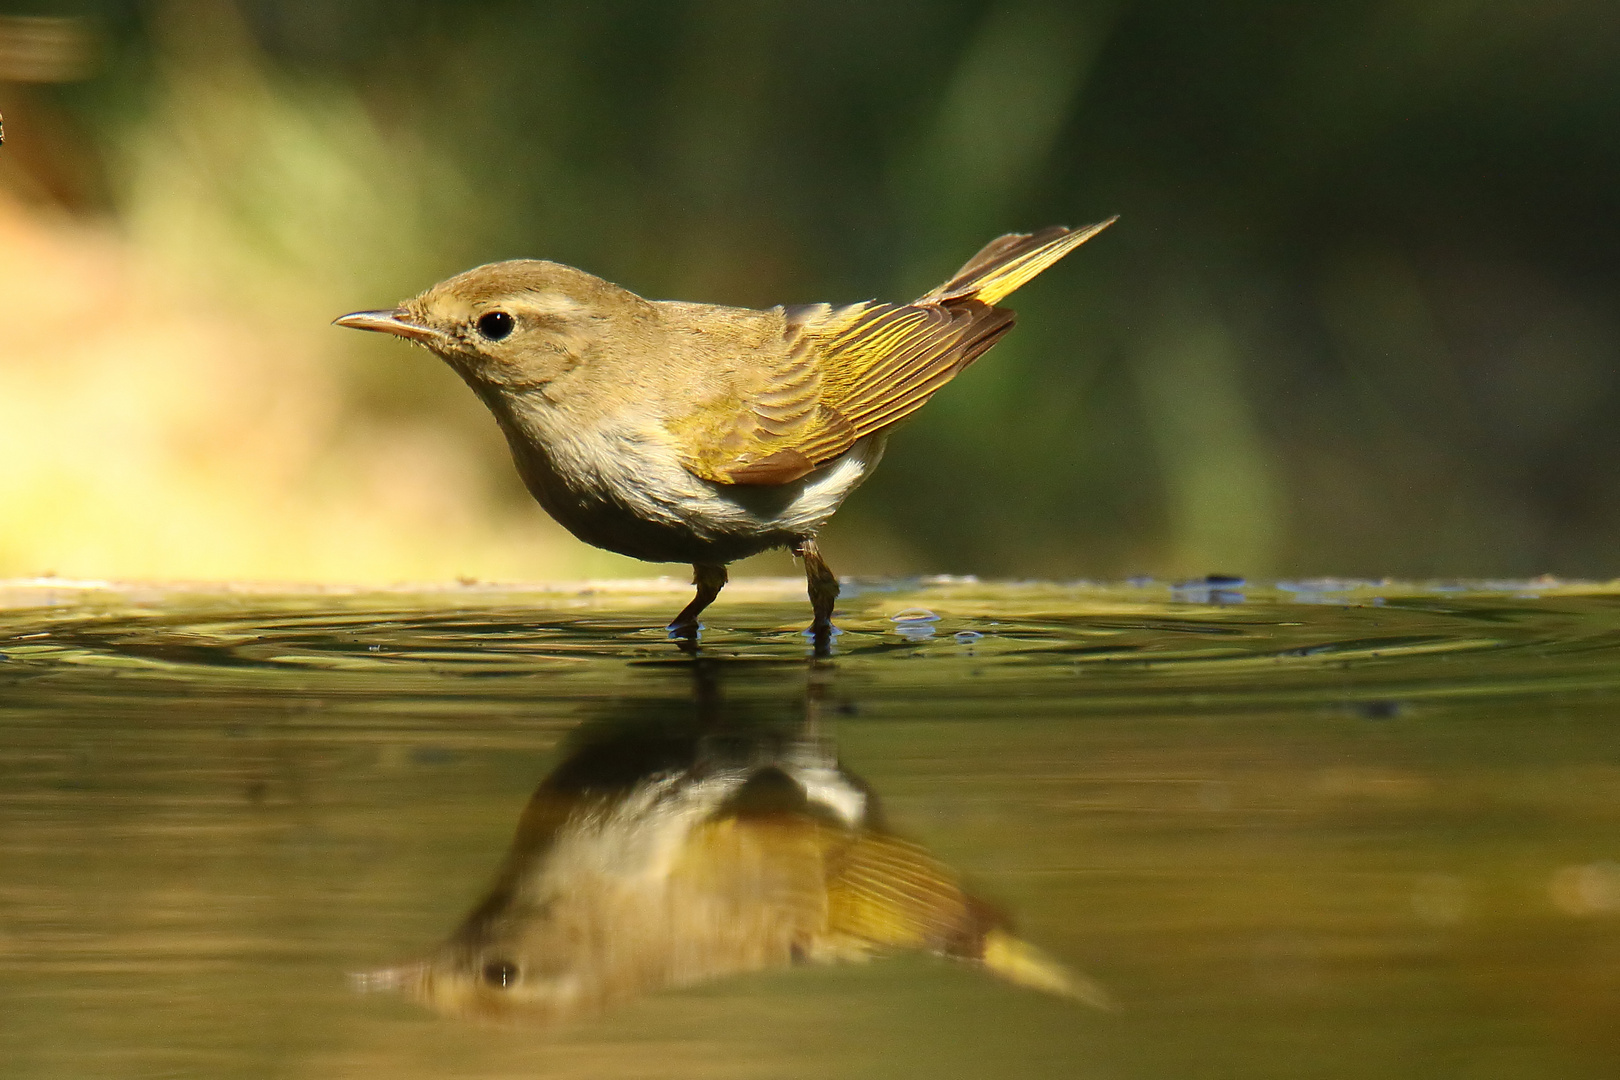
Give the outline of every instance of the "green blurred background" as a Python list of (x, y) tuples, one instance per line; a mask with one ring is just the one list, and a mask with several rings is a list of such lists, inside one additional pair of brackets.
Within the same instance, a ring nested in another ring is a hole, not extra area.
[[(667, 3), (644, 0), (440, 4), (354, 0), (39, 3), (0, 3), (0, 455), (0, 574), (378, 580), (644, 573), (639, 565), (578, 546), (528, 503), (483, 407), (427, 353), (326, 326), (340, 312), (387, 305), (471, 264), (521, 255), (563, 260), (650, 296), (751, 305), (918, 295), (997, 233), (1121, 214), (1119, 224), (1014, 297), (1020, 328), (895, 435), (883, 466), (823, 534), (840, 573), (938, 572), (1047, 577), (1177, 574), (1614, 577), (1620, 510), (1620, 186), (1620, 25), (1611, 0), (1341, 0), (1335, 4), (934, 0)], [(741, 569), (791, 573), (786, 556), (767, 556)]]

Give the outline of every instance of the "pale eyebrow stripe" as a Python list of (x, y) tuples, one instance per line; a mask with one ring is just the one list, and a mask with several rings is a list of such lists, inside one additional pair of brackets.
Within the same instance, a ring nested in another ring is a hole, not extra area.
[(583, 305), (567, 297), (556, 295), (545, 295), (529, 294), (522, 298), (521, 305), (538, 314), (559, 316), (570, 314), (582, 310)]

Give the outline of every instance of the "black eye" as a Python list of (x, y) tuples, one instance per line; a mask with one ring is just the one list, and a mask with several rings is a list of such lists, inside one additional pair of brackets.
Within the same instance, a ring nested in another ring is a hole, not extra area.
[(484, 981), (491, 986), (504, 989), (509, 987), (517, 981), (519, 974), (519, 970), (516, 965), (504, 960), (495, 960), (487, 963), (484, 967), (482, 973)]
[(479, 317), (476, 325), (481, 335), (487, 339), (497, 341), (505, 338), (511, 334), (515, 324), (512, 316), (506, 312), (497, 310), (488, 312)]

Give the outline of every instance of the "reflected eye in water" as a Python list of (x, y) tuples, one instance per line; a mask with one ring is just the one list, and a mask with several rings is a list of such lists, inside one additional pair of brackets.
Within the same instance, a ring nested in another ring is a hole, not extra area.
[(519, 977), (519, 968), (514, 964), (505, 960), (494, 960), (485, 964), (482, 970), (483, 981), (489, 986), (501, 989), (506, 989), (515, 984)]

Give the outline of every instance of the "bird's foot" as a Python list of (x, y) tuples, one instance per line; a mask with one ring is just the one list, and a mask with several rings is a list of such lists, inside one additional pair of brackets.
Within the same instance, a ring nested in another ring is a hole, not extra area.
[(698, 617), (717, 596), (728, 580), (724, 565), (695, 564), (693, 581), (697, 591), (693, 599), (675, 618), (667, 627), (670, 638), (683, 643), (682, 648), (695, 649), (702, 627)]
[(834, 604), (840, 591), (837, 579), (821, 556), (814, 539), (806, 536), (795, 545), (793, 552), (803, 562), (813, 614), (812, 624), (807, 632), (813, 643), (814, 654), (818, 659), (830, 655), (832, 639), (837, 632), (831, 621)]
[(817, 659), (823, 659), (832, 656), (834, 639), (843, 632), (829, 621), (816, 621), (804, 631), (804, 635), (810, 640), (812, 648), (812, 656)]
[(683, 652), (696, 655), (701, 642), (701, 624), (695, 621), (683, 622), (678, 620), (668, 625), (667, 630), (668, 639), (676, 643)]

